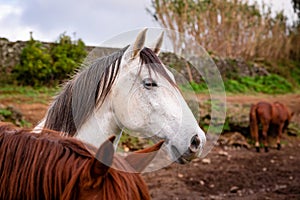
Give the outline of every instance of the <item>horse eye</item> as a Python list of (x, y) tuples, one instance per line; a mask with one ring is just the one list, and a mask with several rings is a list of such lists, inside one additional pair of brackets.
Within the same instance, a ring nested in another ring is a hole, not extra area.
[(152, 79), (151, 78), (147, 78), (143, 80), (143, 86), (147, 89), (151, 89), (153, 87), (157, 87), (158, 86), (156, 82)]

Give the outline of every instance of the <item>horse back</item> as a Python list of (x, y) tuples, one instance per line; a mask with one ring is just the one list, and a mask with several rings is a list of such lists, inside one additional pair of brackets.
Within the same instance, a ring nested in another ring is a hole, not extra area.
[(264, 102), (260, 102), (255, 106), (257, 106), (256, 110), (256, 114), (258, 119), (262, 124), (266, 124), (270, 123), (270, 122), (272, 119), (273, 118), (272, 113), (273, 113), (272, 110), (272, 105), (270, 103)]
[(291, 117), (291, 115), (287, 107), (283, 104), (279, 102), (275, 102), (274, 105), (275, 109), (276, 108), (278, 115), (279, 120), (283, 122), (285, 122), (287, 120), (289, 121)]

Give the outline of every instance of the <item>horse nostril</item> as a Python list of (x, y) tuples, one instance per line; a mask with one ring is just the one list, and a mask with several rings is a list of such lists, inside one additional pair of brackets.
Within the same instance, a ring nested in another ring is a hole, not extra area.
[(191, 143), (189, 148), (193, 153), (194, 151), (194, 153), (198, 151), (200, 146), (200, 140), (198, 136), (199, 135), (194, 135), (191, 140)]

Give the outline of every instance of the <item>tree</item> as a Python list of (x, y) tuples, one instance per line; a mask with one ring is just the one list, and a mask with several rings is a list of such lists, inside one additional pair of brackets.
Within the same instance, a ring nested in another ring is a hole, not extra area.
[[(209, 51), (220, 56), (227, 57), (242, 57), (246, 59), (264, 58), (267, 59), (281, 59), (289, 57), (292, 46), (291, 40), (289, 37), (290, 29), (287, 25), (287, 19), (282, 12), (277, 13), (276, 17), (271, 17), (271, 9), (264, 5), (264, 11), (260, 10), (257, 4), (250, 5), (247, 0), (156, 0), (152, 0), (152, 6), (155, 10), (151, 14), (163, 27), (181, 32), (183, 36), (192, 36), (194, 41), (186, 41), (186, 45), (191, 45), (196, 42)], [(172, 39), (176, 48), (181, 47), (182, 38), (174, 36)]]
[(84, 42), (80, 39), (76, 41), (72, 41), (71, 37), (64, 33), (62, 34), (61, 34), (58, 41), (52, 45), (50, 52), (53, 60), (53, 64), (52, 69), (53, 73), (57, 80), (63, 80), (69, 77), (71, 73), (73, 73), (80, 64), (87, 54)]
[(300, 0), (292, 0), (293, 8), (295, 13), (297, 14), (298, 18), (297, 25), (300, 25)]
[(25, 85), (32, 85), (36, 86), (41, 84), (41, 83), (45, 84), (53, 79), (51, 67), (52, 59), (49, 53), (47, 48), (45, 48), (41, 42), (34, 40), (31, 33), (30, 39), (26, 45), (23, 49), (21, 53), (20, 59), (20, 63), (13, 70), (14, 75), (15, 73), (16, 78), (20, 84)]
[(84, 42), (80, 39), (72, 41), (71, 37), (65, 34), (61, 34), (58, 41), (50, 45), (46, 45), (38, 41), (33, 39), (31, 32), (30, 34), (30, 39), (22, 50), (20, 59), (20, 63), (14, 68), (13, 73), (16, 77), (19, 84), (26, 85), (40, 86), (41, 85), (52, 85), (62, 81), (68, 78), (80, 65), (83, 60), (87, 54)]

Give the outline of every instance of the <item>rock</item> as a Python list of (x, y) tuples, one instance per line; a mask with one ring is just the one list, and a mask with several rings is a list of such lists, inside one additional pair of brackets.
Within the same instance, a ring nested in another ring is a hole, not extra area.
[(228, 152), (220, 150), (218, 153), (218, 155), (224, 156), (228, 156)]
[(194, 164), (192, 165), (196, 167), (200, 165), (198, 163), (194, 163)]
[(236, 193), (239, 189), (239, 187), (237, 186), (232, 186), (230, 189), (231, 194), (232, 193)]
[(123, 148), (125, 152), (129, 152), (131, 150), (126, 146), (123, 147)]
[(202, 158), (202, 163), (205, 164), (210, 164), (211, 162), (212, 161), (208, 158), (204, 158), (203, 160)]
[(288, 127), (287, 130), (288, 135), (293, 136), (297, 136), (299, 135), (300, 137), (300, 125), (298, 123), (292, 122), (291, 122)]
[(284, 189), (287, 188), (287, 185), (275, 185), (275, 191), (278, 190)]
[(181, 178), (185, 177), (184, 176), (183, 174), (179, 173), (178, 172), (178, 177)]
[(220, 136), (218, 142), (221, 144), (219, 145), (228, 146), (234, 146), (241, 147), (250, 148), (250, 146), (247, 141), (247, 140), (241, 133), (237, 132), (232, 132), (234, 133), (227, 133)]
[(267, 169), (265, 166), (263, 169), (262, 167), (262, 171), (265, 171), (263, 172), (267, 171)]

